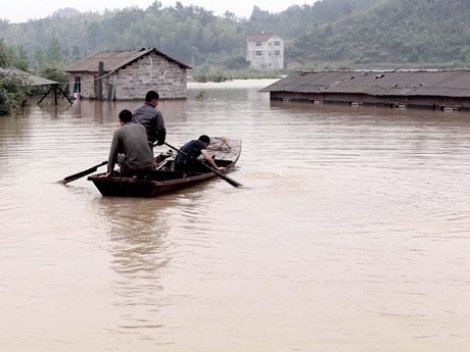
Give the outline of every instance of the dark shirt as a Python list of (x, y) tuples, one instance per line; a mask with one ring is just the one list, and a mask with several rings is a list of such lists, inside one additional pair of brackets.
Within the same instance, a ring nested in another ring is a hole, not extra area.
[(156, 140), (158, 145), (162, 145), (165, 141), (166, 134), (166, 130), (163, 117), (160, 111), (156, 110), (151, 104), (146, 102), (146, 103), (137, 109), (135, 111), (133, 115), (133, 122), (142, 124), (145, 128), (147, 132), (147, 136), (149, 145), (153, 145)]
[[(193, 158), (197, 158), (201, 154), (201, 150), (202, 150), (206, 149), (207, 145), (203, 142), (199, 140), (191, 140), (181, 147), (180, 150), (185, 153), (189, 156)], [(175, 160), (175, 164), (177, 168), (181, 168), (185, 166), (187, 162), (187, 157), (181, 153), (178, 152), (176, 157)]]

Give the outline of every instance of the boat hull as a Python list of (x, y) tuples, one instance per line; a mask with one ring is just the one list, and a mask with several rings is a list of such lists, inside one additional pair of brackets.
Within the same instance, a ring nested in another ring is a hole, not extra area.
[[(106, 177), (102, 174), (89, 175), (88, 180), (92, 181), (103, 196), (122, 197), (143, 197), (150, 198), (173, 192), (219, 177), (216, 173), (203, 168), (202, 167), (200, 172), (195, 172), (186, 174), (178, 171), (172, 171), (164, 169), (160, 170), (156, 170), (142, 178), (134, 177), (122, 177), (118, 176)], [(223, 146), (219, 138), (213, 138), (214, 142), (207, 148), (218, 165), (225, 167), (226, 173), (232, 170), (239, 158), (241, 150), (241, 141), (227, 140), (223, 138)], [(171, 161), (169, 164), (171, 168)]]

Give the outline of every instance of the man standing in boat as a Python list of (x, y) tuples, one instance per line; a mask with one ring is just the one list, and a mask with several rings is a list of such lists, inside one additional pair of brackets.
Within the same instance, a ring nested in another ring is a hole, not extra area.
[(121, 176), (127, 176), (142, 175), (152, 171), (155, 167), (153, 154), (147, 142), (147, 136), (145, 128), (140, 124), (132, 122), (132, 112), (128, 110), (122, 110), (119, 114), (119, 122), (121, 126), (114, 133), (109, 154), (108, 161), (107, 177), (112, 176), (116, 162), (121, 167)]
[(153, 152), (153, 145), (156, 141), (158, 145), (163, 145), (165, 141), (166, 134), (166, 130), (163, 117), (161, 112), (156, 109), (159, 103), (159, 94), (155, 91), (148, 91), (145, 97), (145, 101), (143, 105), (136, 109), (133, 116), (133, 122), (141, 124), (145, 127), (147, 133), (148, 143)]
[(205, 160), (209, 165), (215, 169), (220, 171), (224, 171), (226, 169), (223, 167), (219, 167), (215, 162), (212, 157), (206, 149), (210, 143), (210, 138), (206, 135), (202, 135), (196, 140), (192, 140), (183, 145), (180, 149), (182, 153), (178, 152), (175, 161), (175, 170), (180, 171), (199, 171), (201, 168), (201, 163), (197, 158), (202, 154)]

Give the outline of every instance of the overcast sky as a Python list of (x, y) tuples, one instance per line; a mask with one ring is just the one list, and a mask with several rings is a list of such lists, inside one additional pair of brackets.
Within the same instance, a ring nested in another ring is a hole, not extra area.
[[(145, 9), (152, 4), (155, 0), (43, 0), (0, 0), (0, 18), (9, 20), (12, 23), (25, 22), (31, 19), (37, 19), (46, 17), (50, 15), (58, 9), (71, 7), (76, 9), (81, 12), (92, 11), (101, 13), (105, 9), (119, 9), (131, 6), (136, 6)], [(248, 18), (251, 14), (252, 10), (255, 5), (264, 10), (275, 13), (281, 12), (292, 5), (312, 4), (317, 0), (237, 0), (179, 0), (184, 6), (195, 5), (214, 12), (217, 15), (221, 15), (228, 10), (234, 13), (239, 17), (243, 17)], [(175, 6), (176, 0), (159, 0), (164, 7)]]

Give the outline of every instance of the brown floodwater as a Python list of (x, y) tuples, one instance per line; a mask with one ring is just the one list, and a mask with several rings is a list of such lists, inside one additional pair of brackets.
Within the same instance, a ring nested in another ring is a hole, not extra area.
[(161, 102), (170, 144), (177, 145), (203, 134), (243, 139), (243, 151), (237, 167), (229, 176), (246, 186), (238, 189), (220, 179), (155, 199), (103, 198), (86, 177), (64, 186), (56, 181), (106, 160), (119, 110), (136, 108), (140, 102), (89, 102), (36, 106), (34, 101), (17, 117), (0, 118), (0, 350), (9, 352), (94, 351), (234, 352), (337, 351), (459, 351), (470, 345), (470, 119), (469, 113), (284, 103), (270, 103), (268, 95), (256, 92), (272, 81), (238, 81), (220, 84), (190, 84), (188, 101)]

